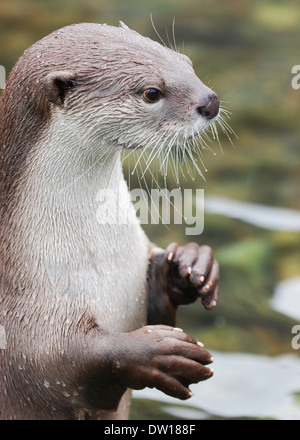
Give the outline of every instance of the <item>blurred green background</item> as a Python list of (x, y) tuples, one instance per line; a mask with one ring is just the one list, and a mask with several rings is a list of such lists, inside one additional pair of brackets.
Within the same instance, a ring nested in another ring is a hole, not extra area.
[[(216, 155), (207, 150), (202, 156), (208, 170), (205, 181), (200, 178), (182, 183), (187, 188), (204, 188), (206, 196), (214, 195), (262, 205), (300, 210), (299, 186), (300, 92), (291, 88), (292, 66), (300, 63), (299, 49), (300, 35), (300, 1), (258, 0), (144, 0), (83, 0), (0, 0), (0, 63), (8, 72), (26, 48), (53, 30), (71, 23), (90, 21), (118, 25), (119, 19), (142, 34), (157, 40), (150, 18), (150, 13), (160, 34), (167, 40), (167, 33), (172, 36), (172, 24), (174, 16), (177, 46), (193, 60), (195, 71), (202, 80), (216, 91), (226, 107), (232, 112), (230, 124), (237, 135), (233, 147), (225, 136), (221, 136), (222, 152), (217, 142), (210, 144)], [(211, 352), (248, 353), (273, 357), (288, 353), (299, 358), (299, 353), (291, 347), (291, 328), (298, 322), (270, 308), (270, 299), (278, 282), (300, 275), (300, 264), (299, 232), (274, 230), (255, 226), (241, 220), (206, 212), (204, 234), (191, 240), (211, 245), (221, 265), (220, 300), (214, 312), (205, 312), (199, 304), (182, 308), (177, 324), (200, 339)], [(185, 225), (167, 228), (161, 225), (145, 226), (150, 239), (163, 247), (172, 241), (186, 243), (192, 238), (185, 235)], [(159, 405), (152, 404), (150, 400), (138, 398), (133, 403), (132, 418), (166, 418)], [(300, 379), (293, 394), (296, 405), (300, 390)], [(217, 411), (208, 411), (207, 418), (221, 418)], [(249, 381), (245, 373), (244, 382)]]

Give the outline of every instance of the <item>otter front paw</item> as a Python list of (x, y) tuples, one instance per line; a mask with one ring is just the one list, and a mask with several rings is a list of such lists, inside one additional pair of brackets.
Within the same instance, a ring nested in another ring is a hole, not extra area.
[(118, 377), (122, 385), (134, 389), (141, 389), (145, 387), (156, 388), (169, 395), (181, 399), (187, 399), (192, 396), (189, 385), (195, 383), (208, 379), (213, 375), (213, 371), (209, 368), (205, 366), (213, 362), (213, 358), (207, 351), (203, 349), (203, 345), (191, 336), (185, 333), (180, 329), (168, 326), (158, 325), (153, 326), (147, 326), (127, 334), (122, 334), (122, 354), (118, 361)]
[(209, 246), (200, 246), (196, 243), (189, 243), (181, 247), (176, 243), (171, 243), (166, 250), (163, 265), (167, 283), (168, 294), (172, 302), (176, 305), (192, 303), (200, 296), (203, 306), (208, 310), (214, 308), (216, 304), (218, 295), (219, 267), (218, 262), (214, 259), (212, 251)]

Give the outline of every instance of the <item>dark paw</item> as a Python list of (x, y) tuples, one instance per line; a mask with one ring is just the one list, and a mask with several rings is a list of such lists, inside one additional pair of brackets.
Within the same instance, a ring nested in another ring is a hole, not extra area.
[(193, 302), (200, 296), (203, 306), (208, 310), (214, 308), (216, 304), (218, 296), (219, 267), (218, 262), (214, 259), (212, 251), (209, 246), (200, 246), (196, 243), (190, 243), (181, 247), (176, 243), (172, 243), (167, 248), (165, 254), (165, 265), (167, 264), (169, 269), (166, 273), (169, 292), (171, 298), (175, 304), (187, 304)]
[(122, 373), (122, 381), (127, 386), (134, 389), (140, 389), (146, 386), (151, 388), (155, 387), (167, 394), (180, 399), (186, 399), (193, 396), (189, 389), (190, 384), (206, 380), (212, 376), (214, 372), (207, 365), (214, 361), (210, 353), (203, 349), (203, 345), (191, 336), (185, 333), (180, 329), (172, 327), (160, 325), (147, 326), (123, 336), (123, 343), (124, 353), (122, 357), (121, 364), (125, 362), (125, 367), (119, 369)]

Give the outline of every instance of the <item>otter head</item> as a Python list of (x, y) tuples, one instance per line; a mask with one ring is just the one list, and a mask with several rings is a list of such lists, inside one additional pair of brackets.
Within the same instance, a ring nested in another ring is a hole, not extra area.
[[(176, 147), (177, 154), (199, 144), (193, 140), (200, 138), (205, 129), (219, 117), (219, 101), (215, 93), (201, 82), (195, 73), (189, 58), (141, 35), (123, 25), (119, 27), (88, 23), (82, 23), (65, 27), (45, 37), (26, 50), (12, 71), (2, 98), (1, 115), (3, 145), (11, 145), (2, 152), (11, 156), (9, 167), (21, 168), (24, 160), (33, 145), (38, 145), (52, 126), (56, 136), (56, 141), (63, 143), (63, 137), (74, 147), (71, 154), (81, 160), (85, 160), (87, 149), (93, 159), (101, 152), (114, 152), (124, 149), (150, 148), (162, 155)], [(15, 158), (16, 154), (20, 156), (17, 166)], [(47, 150), (52, 142), (47, 141)], [(78, 142), (83, 147), (78, 149)]]
[(44, 39), (44, 49), (42, 55), (45, 64), (55, 63), (58, 68), (50, 71), (43, 80), (44, 89), (56, 112), (60, 113), (62, 118), (72, 117), (72, 129), (74, 129), (74, 119), (82, 131), (88, 132), (93, 139), (101, 139), (108, 147), (135, 148), (184, 142), (188, 139), (200, 135), (219, 115), (219, 101), (215, 93), (202, 83), (195, 73), (189, 58), (160, 44), (142, 36), (123, 25), (118, 28), (104, 25), (90, 24), (81, 24), (66, 27), (52, 34)]

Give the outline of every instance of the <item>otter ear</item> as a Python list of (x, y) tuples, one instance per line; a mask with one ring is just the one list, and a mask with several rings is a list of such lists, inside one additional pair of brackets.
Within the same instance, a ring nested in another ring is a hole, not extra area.
[(61, 108), (64, 104), (65, 98), (68, 91), (76, 85), (76, 73), (73, 71), (55, 71), (50, 73), (45, 77), (44, 82), (44, 89), (47, 94), (50, 101)]

